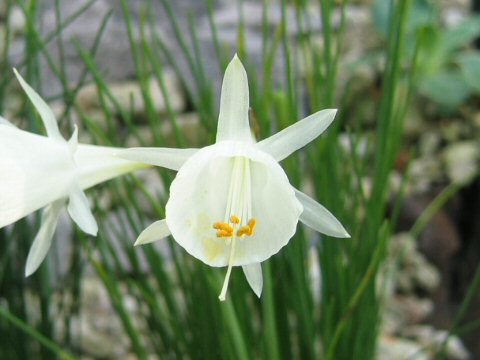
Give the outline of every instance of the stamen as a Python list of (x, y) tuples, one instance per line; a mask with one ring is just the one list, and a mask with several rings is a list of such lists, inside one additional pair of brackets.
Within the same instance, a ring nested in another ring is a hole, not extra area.
[(252, 236), (256, 224), (256, 220), (255, 218), (251, 218), (248, 222), (248, 225), (241, 226), (238, 230), (237, 232), (237, 236), (240, 236), (238, 237), (245, 235)]
[(220, 301), (225, 301), (227, 291), (230, 277), (234, 259), (236, 238), (237, 237), (233, 236), (231, 244), (231, 249), (228, 266), (227, 272), (224, 281), (221, 292), (219, 296)]
[(230, 246), (230, 251), (227, 271), (219, 298), (222, 302), (225, 300), (232, 269), (235, 260), (235, 250), (237, 237), (252, 236), (256, 223), (256, 219), (252, 217), (251, 177), (250, 168), (250, 159), (240, 156), (235, 156), (233, 160), (233, 164), (224, 217), (223, 222), (215, 222), (212, 227), (217, 230), (216, 236), (220, 238), (225, 238), (225, 246)]
[(234, 227), (226, 223), (219, 222), (215, 222), (213, 225), (213, 228), (219, 230), (223, 230), (227, 232), (233, 233)]
[(237, 236), (249, 235), (250, 231), (250, 227), (247, 225), (241, 227), (240, 228), (237, 232)]
[(248, 222), (248, 227), (249, 225), (250, 230), (248, 235), (250, 236), (253, 235), (253, 232), (256, 225), (256, 220), (255, 218), (251, 218)]
[(230, 221), (235, 224), (239, 224), (240, 223), (240, 219), (239, 217), (235, 215), (231, 215), (230, 217)]

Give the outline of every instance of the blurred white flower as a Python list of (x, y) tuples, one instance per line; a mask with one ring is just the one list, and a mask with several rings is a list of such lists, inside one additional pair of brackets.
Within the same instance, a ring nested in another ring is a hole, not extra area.
[(199, 149), (133, 148), (120, 152), (118, 156), (179, 171), (171, 186), (169, 199), (166, 206), (166, 219), (155, 222), (141, 233), (134, 245), (145, 244), (170, 235), (190, 254), (211, 266), (229, 266), (219, 298), (224, 301), (233, 266), (242, 266), (248, 282), (257, 296), (261, 295), (263, 281), (260, 263), (273, 255), (286, 245), (295, 232), (299, 220), (316, 230), (334, 237), (349, 237), (348, 233), (340, 223), (328, 210), (305, 194), (292, 187), (279, 162), (320, 135), (333, 121), (336, 111), (331, 109), (318, 112), (296, 123), (271, 137), (256, 143), (251, 134), (248, 117), (249, 95), (247, 75), (236, 54), (226, 70), (222, 87), (216, 144)]
[(90, 210), (88, 200), (83, 191), (94, 185), (146, 165), (118, 158), (113, 154), (119, 150), (114, 148), (77, 144), (77, 127), (68, 142), (61, 136), (57, 123), (52, 111), (36, 92), (28, 85), (16, 70), (14, 71), (21, 85), (40, 115), (48, 136), (42, 136), (20, 130), (5, 119), (0, 117), (0, 229), (43, 207), (41, 226), (33, 242), (28, 255), (25, 272), (27, 277), (39, 267), (49, 250), (60, 212), (67, 205), (68, 212), (75, 223), (85, 232), (91, 235), (96, 235), (98, 230), (97, 224)]

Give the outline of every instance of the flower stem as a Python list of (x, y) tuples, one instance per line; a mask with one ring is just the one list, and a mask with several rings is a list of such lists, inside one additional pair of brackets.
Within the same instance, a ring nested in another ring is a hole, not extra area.
[(234, 256), (235, 252), (236, 236), (234, 233), (232, 238), (231, 245), (231, 250), (230, 254), (228, 267), (224, 282), (222, 288), (221, 292), (219, 296), (220, 301), (225, 301), (225, 299), (228, 287), (230, 277), (233, 264)]

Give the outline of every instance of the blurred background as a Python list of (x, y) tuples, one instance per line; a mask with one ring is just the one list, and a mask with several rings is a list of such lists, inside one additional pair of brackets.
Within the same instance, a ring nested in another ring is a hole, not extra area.
[(78, 124), (81, 142), (122, 147), (142, 146), (201, 147), (214, 142), (221, 82), (226, 65), (236, 51), (246, 68), (250, 84), (251, 126), (259, 140), (322, 108), (339, 108), (336, 122), (319, 139), (282, 162), (292, 184), (311, 194), (334, 213), (351, 234), (352, 239), (336, 239), (311, 232), (301, 224), (287, 247), (262, 265), (266, 282), (262, 299), (255, 298), (239, 269), (234, 269), (227, 301), (221, 304), (217, 297), (226, 269), (210, 268), (187, 254), (172, 239), (134, 249), (133, 244), (141, 229), (163, 217), (169, 186), (176, 173), (160, 169), (143, 170), (87, 191), (100, 227), (98, 238), (87, 237), (63, 216), (47, 260), (31, 278), (23, 277), (26, 255), (40, 223), (39, 213), (0, 230), (0, 359), (216, 359), (480, 359), (480, 106), (480, 2), (475, 0), (281, 0), (245, 1), (211, 0), (0, 0), (0, 114), (21, 128), (44, 134), (40, 120), (13, 75), (14, 66), (51, 106), (65, 136)]

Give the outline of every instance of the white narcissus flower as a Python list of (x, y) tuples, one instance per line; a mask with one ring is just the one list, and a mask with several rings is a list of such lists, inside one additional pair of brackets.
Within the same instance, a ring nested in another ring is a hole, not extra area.
[(26, 276), (32, 274), (39, 266), (48, 252), (61, 211), (68, 201), (68, 212), (75, 223), (85, 232), (91, 235), (96, 235), (98, 230), (97, 224), (90, 210), (88, 200), (83, 190), (104, 181), (139, 168), (144, 168), (145, 164), (137, 163), (116, 157), (117, 148), (77, 144), (77, 127), (68, 142), (61, 135), (53, 112), (41, 98), (23, 79), (15, 69), (14, 71), (22, 87), (40, 115), (46, 130), (47, 136), (41, 136), (19, 129), (0, 116), (0, 229), (43, 207), (41, 226), (33, 242), (28, 255), (25, 272)]
[(307, 195), (292, 187), (279, 162), (320, 135), (333, 121), (336, 111), (331, 109), (318, 112), (296, 123), (271, 137), (256, 143), (251, 134), (248, 117), (249, 95), (247, 76), (242, 64), (236, 55), (226, 69), (222, 86), (216, 143), (200, 149), (136, 148), (123, 150), (118, 156), (179, 171), (171, 186), (169, 199), (166, 205), (166, 218), (154, 223), (141, 233), (134, 245), (145, 244), (170, 235), (188, 252), (208, 265), (218, 267), (229, 266), (219, 298), (224, 301), (232, 266), (242, 266), (248, 282), (255, 293), (260, 297), (263, 283), (260, 263), (278, 252), (294, 235), (299, 220), (315, 230), (334, 237), (349, 237), (348, 233), (336, 218), (325, 208)]

